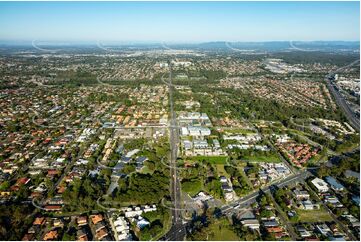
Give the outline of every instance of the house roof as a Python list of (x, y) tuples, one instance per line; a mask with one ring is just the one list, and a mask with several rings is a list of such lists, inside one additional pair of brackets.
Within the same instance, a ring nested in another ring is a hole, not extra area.
[(58, 236), (58, 235), (57, 231), (53, 230), (54, 231), (49, 231), (49, 232), (45, 234), (43, 239), (46, 240), (52, 240), (57, 238)]
[(360, 180), (360, 173), (350, 170), (346, 170), (344, 173), (346, 177), (353, 177), (359, 180)]
[(103, 220), (103, 216), (100, 214), (96, 214), (98, 215), (94, 215), (90, 216), (91, 220), (92, 220), (93, 224), (97, 224), (99, 222)]
[(102, 222), (98, 222), (95, 226), (96, 231), (97, 231), (105, 227), (105, 224)]
[(327, 175), (326, 180), (331, 186), (332, 187), (338, 190), (343, 190), (344, 188), (344, 186), (337, 181), (337, 180), (330, 176), (328, 176)]
[(22, 241), (32, 241), (34, 237), (34, 234), (30, 234), (28, 233), (23, 236)]
[(87, 223), (87, 217), (85, 216), (81, 216), (77, 218), (77, 223)]
[(96, 236), (99, 240), (100, 239), (104, 237), (108, 234), (107, 230), (104, 228), (102, 229), (97, 232), (96, 231)]
[(44, 207), (46, 208), (44, 209), (49, 210), (61, 210), (62, 206), (58, 205), (48, 205)]
[(33, 225), (41, 225), (45, 222), (45, 218), (43, 217), (38, 217), (34, 220)]

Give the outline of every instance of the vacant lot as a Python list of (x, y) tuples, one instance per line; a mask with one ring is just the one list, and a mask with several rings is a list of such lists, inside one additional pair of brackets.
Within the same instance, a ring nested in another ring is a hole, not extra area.
[(224, 167), (225, 166), (221, 164), (217, 164), (213, 166), (215, 167), (218, 174), (218, 176), (225, 176), (229, 178), (231, 176), (225, 171)]
[(226, 164), (228, 157), (226, 156), (197, 156), (193, 157), (187, 158), (188, 160), (199, 161), (206, 161), (212, 164)]
[(279, 157), (275, 154), (264, 156), (266, 155), (260, 155), (254, 154), (256, 155), (252, 155), (244, 156), (240, 159), (243, 160), (253, 162), (265, 162), (276, 163), (280, 162), (280, 161)]
[(252, 134), (256, 134), (257, 133), (253, 130), (249, 129), (230, 129), (232, 130), (227, 129), (226, 132), (226, 133), (237, 134), (248, 135)]
[(209, 225), (211, 233), (208, 234), (208, 239), (206, 238), (204, 238), (210, 241), (238, 241), (239, 239), (239, 237), (229, 228), (230, 224), (227, 219), (220, 219), (222, 220), (217, 220), (213, 223)]
[(199, 180), (190, 180), (192, 181), (188, 181), (182, 182), (182, 184), (181, 186), (183, 191), (187, 192), (192, 197), (196, 195), (202, 190), (203, 186), (201, 181)]
[(317, 210), (297, 210), (297, 213), (299, 217), (301, 222), (317, 222), (328, 221), (332, 221), (332, 219), (328, 212), (322, 208), (321, 208)]

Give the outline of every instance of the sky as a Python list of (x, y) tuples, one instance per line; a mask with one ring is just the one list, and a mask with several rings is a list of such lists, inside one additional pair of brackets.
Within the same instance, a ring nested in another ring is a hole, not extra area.
[(31, 40), (44, 41), (114, 41), (125, 42), (138, 41), (189, 42), (222, 41), (300, 41), (333, 40), (359, 41), (360, 31), (360, 6), (358, 1), (354, 2), (0, 2), (0, 41), (27, 41)]

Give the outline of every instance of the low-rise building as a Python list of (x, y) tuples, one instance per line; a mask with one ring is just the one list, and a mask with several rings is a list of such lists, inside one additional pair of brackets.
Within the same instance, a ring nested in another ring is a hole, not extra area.
[(297, 200), (309, 199), (310, 198), (310, 194), (305, 190), (303, 190), (295, 189), (293, 192)]
[(326, 182), (323, 180), (319, 178), (316, 178), (312, 180), (311, 183), (315, 186), (319, 193), (320, 192), (326, 192), (330, 189), (329, 188)]
[(341, 191), (345, 190), (345, 187), (341, 184), (334, 178), (330, 176), (328, 176), (325, 178), (327, 182), (333, 190), (339, 192), (337, 191)]

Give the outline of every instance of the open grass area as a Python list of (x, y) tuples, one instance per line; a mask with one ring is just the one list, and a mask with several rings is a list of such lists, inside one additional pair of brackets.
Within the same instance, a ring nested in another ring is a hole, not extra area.
[(238, 134), (248, 135), (249, 134), (255, 134), (257, 133), (253, 130), (249, 129), (244, 129), (237, 128), (233, 129), (227, 129), (226, 131), (227, 133)]
[(140, 173), (147, 174), (145, 173), (153, 174), (153, 171), (148, 168), (148, 166), (144, 166), (140, 171)]
[(219, 176), (224, 176), (228, 178), (231, 176), (225, 171), (224, 167), (225, 166), (221, 164), (217, 164), (213, 166), (216, 168), (218, 175)]
[(318, 163), (327, 161), (327, 156), (323, 155), (323, 156), (319, 154), (318, 154), (314, 156), (307, 162), (309, 163), (316, 164)]
[(204, 238), (210, 241), (237, 241), (240, 239), (239, 238), (236, 233), (229, 228), (230, 223), (229, 223), (227, 219), (219, 219), (221, 220), (217, 220), (213, 223), (209, 225), (210, 231), (212, 231), (212, 232), (208, 234), (208, 239), (206, 238)]
[(279, 158), (276, 154), (272, 154), (274, 155), (263, 156), (265, 155), (250, 155), (244, 156), (240, 159), (243, 160), (253, 162), (265, 162), (276, 163), (281, 162)]
[(332, 221), (332, 219), (331, 217), (325, 209), (321, 207), (320, 209), (316, 210), (303, 210), (299, 209), (298, 208), (297, 213), (300, 219), (300, 222), (319, 222), (328, 221)]
[(199, 192), (203, 190), (203, 185), (201, 181), (199, 180), (193, 180), (191, 181), (187, 181), (182, 183), (181, 187), (184, 192), (188, 193), (192, 197), (198, 194)]
[(228, 157), (226, 156), (196, 156), (187, 158), (189, 160), (198, 161), (202, 161), (204, 160), (212, 164), (226, 164)]

